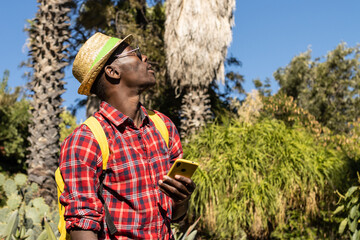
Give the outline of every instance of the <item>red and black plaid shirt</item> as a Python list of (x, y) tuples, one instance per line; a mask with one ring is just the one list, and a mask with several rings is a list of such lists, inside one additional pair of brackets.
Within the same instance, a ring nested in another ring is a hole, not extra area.
[[(141, 106), (142, 124), (138, 129), (131, 119), (114, 108), (106, 102), (102, 102), (99, 110), (95, 115), (103, 127), (109, 143), (110, 153), (104, 183), (103, 195), (118, 231), (114, 236), (115, 239), (168, 239), (172, 237), (170, 222), (172, 214), (172, 200), (159, 190), (158, 183), (169, 170), (175, 159), (182, 157), (182, 149), (179, 136), (175, 126), (165, 115), (156, 112), (164, 120), (169, 132), (169, 149), (166, 145), (165, 141), (146, 112), (145, 108)], [(59, 200), (65, 207), (66, 229), (84, 229), (99, 232), (99, 239), (110, 239), (104, 216), (103, 205), (97, 196), (100, 175), (102, 171), (102, 159), (100, 147), (87, 125), (82, 125), (66, 138), (61, 147), (60, 162), (60, 170), (65, 182), (65, 189)]]

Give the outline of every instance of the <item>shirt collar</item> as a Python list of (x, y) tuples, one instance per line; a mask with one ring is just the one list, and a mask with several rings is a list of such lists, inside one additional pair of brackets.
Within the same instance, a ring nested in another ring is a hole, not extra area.
[[(111, 122), (117, 127), (125, 123), (131, 123), (132, 121), (128, 116), (119, 111), (108, 103), (104, 101), (102, 101), (100, 105), (100, 108), (99, 113), (109, 120)], [(149, 118), (146, 110), (144, 106), (140, 103), (140, 115), (142, 123), (141, 126), (148, 123), (148, 118)]]

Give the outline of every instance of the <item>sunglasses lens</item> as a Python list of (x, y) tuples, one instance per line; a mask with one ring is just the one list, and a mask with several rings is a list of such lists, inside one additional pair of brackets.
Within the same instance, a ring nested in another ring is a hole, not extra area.
[(142, 60), (142, 56), (140, 51), (139, 48), (136, 52), (137, 56), (140, 60)]

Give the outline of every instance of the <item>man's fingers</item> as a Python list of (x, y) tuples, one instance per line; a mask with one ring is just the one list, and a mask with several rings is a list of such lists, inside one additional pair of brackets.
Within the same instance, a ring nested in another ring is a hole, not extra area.
[(191, 195), (191, 192), (184, 183), (174, 179), (167, 176), (164, 176), (164, 177), (163, 181), (167, 184), (176, 188), (176, 189), (184, 194), (189, 195)]
[(196, 184), (189, 178), (179, 175), (175, 175), (175, 179), (178, 181), (182, 182), (184, 186), (185, 185), (187, 189), (191, 194), (195, 189), (196, 187)]
[(181, 192), (175, 187), (168, 184), (162, 181), (159, 182), (160, 190), (163, 192), (167, 195), (172, 198), (176, 201), (182, 200), (186, 199), (188, 195)]
[(159, 184), (160, 190), (170, 197), (174, 199), (176, 201), (181, 201), (186, 199), (189, 198), (196, 187), (195, 183), (189, 178), (179, 175), (175, 175), (175, 179), (171, 178), (167, 176), (164, 176), (164, 179), (159, 181)]

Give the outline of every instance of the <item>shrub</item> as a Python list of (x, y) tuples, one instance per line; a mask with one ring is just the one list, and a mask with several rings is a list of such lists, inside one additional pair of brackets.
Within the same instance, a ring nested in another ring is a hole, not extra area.
[(190, 221), (197, 216), (202, 216), (201, 229), (202, 233), (214, 238), (226, 239), (243, 237), (244, 232), (249, 239), (287, 238), (302, 236), (309, 238), (316, 233), (321, 239), (329, 235), (331, 222), (325, 223), (335, 203), (336, 196), (332, 193), (343, 183), (346, 175), (344, 171), (348, 168), (345, 155), (330, 144), (325, 146), (317, 143), (316, 137), (303, 127), (296, 124), (288, 128), (282, 121), (264, 118), (251, 125), (234, 120), (223, 125), (211, 124), (201, 133), (184, 146), (184, 158), (199, 162), (200, 168), (193, 177), (197, 185), (190, 207)]
[(28, 125), (30, 121), (29, 104), (27, 100), (23, 97), (21, 97), (21, 93), (22, 89), (20, 87), (16, 87), (13, 92), (10, 88), (9, 89), (7, 84), (9, 76), (9, 72), (5, 71), (3, 79), (0, 83), (0, 171), (14, 172), (25, 171), (25, 165), (27, 149), (29, 145), (27, 138), (29, 136), (28, 129)]
[[(279, 93), (273, 96), (263, 98), (264, 105), (261, 111), (263, 117), (270, 117), (278, 119), (284, 122), (287, 126), (291, 127), (295, 124), (301, 125), (309, 131), (315, 136), (318, 143), (325, 146), (330, 145), (336, 147), (337, 150), (342, 150), (355, 166), (360, 158), (360, 151), (359, 147), (360, 141), (360, 118), (353, 122), (348, 122), (346, 128), (350, 130), (347, 132), (335, 134), (329, 129), (323, 126), (307, 111), (297, 105), (293, 98), (281, 93)], [(355, 180), (356, 177), (356, 172), (359, 168), (354, 168), (351, 174)]]
[(76, 117), (73, 115), (67, 109), (60, 114), (60, 116), (62, 119), (62, 121), (59, 126), (60, 128), (60, 144), (62, 143), (67, 136), (71, 134), (78, 125), (76, 123)]
[(338, 208), (334, 211), (334, 215), (341, 215), (336, 219), (339, 220), (339, 224), (339, 230), (338, 228), (339, 233), (352, 239), (360, 239), (360, 228), (359, 224), (360, 218), (360, 213), (359, 209), (360, 205), (360, 185), (359, 187), (360, 180), (360, 176), (358, 173), (358, 185), (350, 187), (344, 195), (338, 193), (339, 197)]

